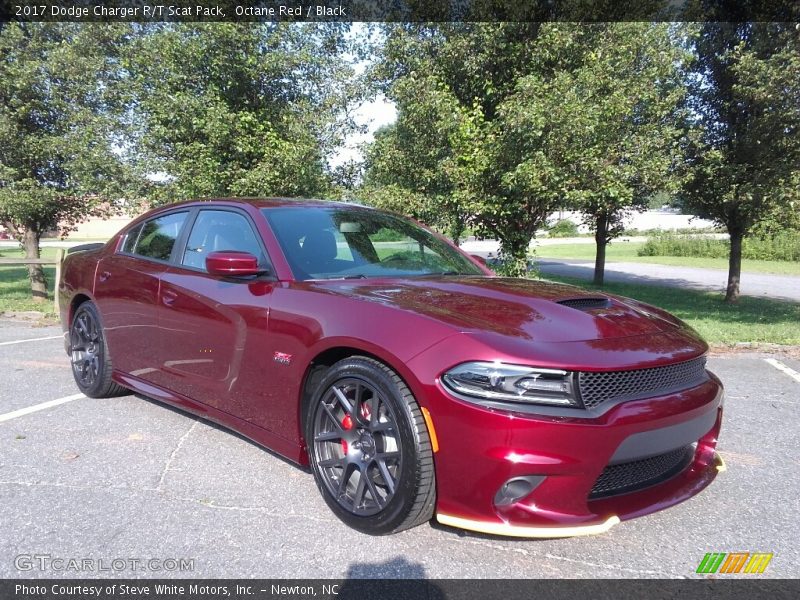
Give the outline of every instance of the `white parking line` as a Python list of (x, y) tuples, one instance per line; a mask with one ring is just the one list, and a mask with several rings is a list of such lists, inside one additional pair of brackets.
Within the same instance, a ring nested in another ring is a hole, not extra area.
[(25, 408), (0, 415), (0, 422), (4, 422), (15, 418), (56, 406), (78, 399), (85, 398), (84, 394), (76, 394), (69, 396), (45, 402)]
[(783, 372), (796, 381), (800, 382), (800, 373), (792, 369), (776, 359), (769, 358), (764, 360), (777, 369)]
[(58, 339), (63, 339), (63, 334), (58, 336), (54, 336), (35, 338), (2, 342), (0, 342), (0, 346), (12, 345), (30, 342)]

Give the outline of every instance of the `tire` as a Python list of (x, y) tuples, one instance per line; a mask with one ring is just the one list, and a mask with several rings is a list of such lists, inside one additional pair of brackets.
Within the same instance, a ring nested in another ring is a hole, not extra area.
[(98, 310), (90, 300), (82, 304), (76, 309), (70, 328), (70, 354), (73, 375), (78, 387), (83, 394), (92, 398), (101, 398), (124, 395), (129, 393), (126, 389), (112, 381), (111, 377), (113, 369), (112, 363), (104, 337), (103, 329)]
[(310, 463), (317, 485), (325, 501), (338, 518), (354, 529), (370, 535), (386, 535), (417, 526), (432, 519), (435, 505), (435, 476), (431, 443), (423, 415), (414, 397), (399, 376), (384, 364), (368, 357), (354, 356), (337, 362), (322, 377), (312, 395), (305, 425)]

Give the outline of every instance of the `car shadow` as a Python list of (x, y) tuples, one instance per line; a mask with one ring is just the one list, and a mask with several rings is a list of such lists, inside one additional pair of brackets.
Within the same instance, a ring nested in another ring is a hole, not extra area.
[(348, 568), (345, 582), (339, 587), (336, 599), (350, 599), (381, 598), (381, 600), (406, 600), (410, 598), (424, 598), (428, 600), (444, 600), (447, 596), (440, 586), (429, 580), (423, 564), (409, 561), (402, 556), (384, 562), (351, 564)]
[(175, 413), (201, 423), (226, 434), (239, 439), (280, 460), (284, 463), (305, 473), (311, 474), (310, 468), (298, 464), (241, 434), (233, 430), (187, 411), (146, 396), (138, 393), (130, 394), (138, 399), (143, 400), (162, 409)]

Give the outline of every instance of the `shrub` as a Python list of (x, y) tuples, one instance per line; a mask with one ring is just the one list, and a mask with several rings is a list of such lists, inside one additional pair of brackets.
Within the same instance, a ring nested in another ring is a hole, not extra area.
[(382, 228), (370, 236), (373, 242), (384, 242), (401, 241), (405, 239), (405, 235), (400, 232), (390, 229), (386, 228)]
[(761, 260), (800, 261), (800, 232), (791, 230), (786, 230), (769, 236), (746, 238), (743, 244), (743, 258)]
[(550, 237), (576, 237), (580, 235), (577, 224), (568, 219), (562, 219), (557, 222), (547, 230)]
[(730, 243), (726, 240), (720, 240), (706, 236), (697, 236), (679, 235), (669, 232), (663, 232), (649, 237), (643, 246), (637, 252), (639, 256), (682, 256), (716, 258), (722, 258), (727, 257)]
[[(704, 236), (678, 235), (666, 232), (651, 236), (638, 252), (638, 256), (680, 256), (710, 258), (728, 258), (730, 245), (728, 240), (722, 240)], [(743, 241), (742, 255), (743, 259), (784, 261), (800, 261), (800, 232), (792, 231), (785, 231), (766, 237), (748, 237)]]

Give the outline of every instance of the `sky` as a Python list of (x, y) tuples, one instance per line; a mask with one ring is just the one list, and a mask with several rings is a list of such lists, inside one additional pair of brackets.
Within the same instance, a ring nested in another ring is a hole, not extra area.
[[(366, 133), (354, 133), (348, 137), (343, 148), (334, 156), (329, 159), (329, 166), (334, 167), (352, 160), (360, 161), (363, 157), (360, 148), (374, 139), (374, 133), (380, 128), (395, 121), (397, 113), (394, 103), (386, 99), (382, 94), (375, 99), (362, 103), (355, 112), (355, 117), (357, 124), (366, 127)], [(348, 35), (352, 38), (362, 37), (370, 35), (366, 23), (353, 23)], [(356, 75), (362, 74), (371, 61), (359, 61), (354, 57), (350, 57)], [(372, 34), (374, 40), (381, 34), (375, 30)]]
[(330, 167), (334, 167), (352, 160), (362, 160), (362, 154), (359, 148), (370, 142), (374, 139), (374, 133), (381, 127), (396, 121), (396, 106), (381, 95), (374, 100), (362, 104), (355, 112), (355, 117), (358, 124), (366, 126), (366, 133), (351, 134), (347, 139), (343, 148), (329, 160)]

